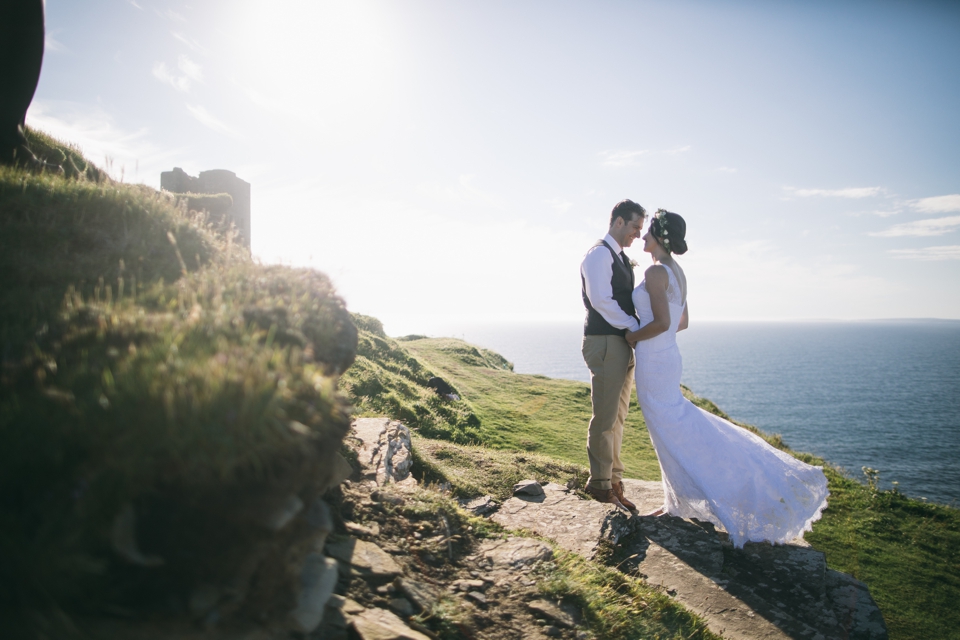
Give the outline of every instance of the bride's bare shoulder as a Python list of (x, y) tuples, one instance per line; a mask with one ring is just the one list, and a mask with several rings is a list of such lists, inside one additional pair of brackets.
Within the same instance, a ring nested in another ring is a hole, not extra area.
[(648, 284), (655, 283), (666, 285), (668, 282), (668, 275), (665, 266), (658, 264), (649, 266), (644, 274), (644, 278)]

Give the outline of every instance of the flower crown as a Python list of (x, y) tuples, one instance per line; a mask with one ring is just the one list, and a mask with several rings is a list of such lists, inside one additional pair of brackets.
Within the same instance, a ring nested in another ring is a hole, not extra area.
[(651, 229), (653, 232), (654, 236), (658, 238), (666, 250), (670, 251), (670, 241), (668, 236), (669, 234), (667, 227), (667, 211), (661, 208), (656, 211), (651, 222)]

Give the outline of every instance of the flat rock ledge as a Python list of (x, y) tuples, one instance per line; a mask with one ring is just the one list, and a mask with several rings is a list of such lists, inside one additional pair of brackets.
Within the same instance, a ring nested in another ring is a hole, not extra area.
[[(656, 518), (631, 515), (611, 505), (580, 499), (570, 490), (555, 484), (543, 485), (543, 496), (519, 495), (508, 500), (489, 518), (508, 528), (525, 529), (555, 541), (560, 547), (592, 559), (601, 543), (616, 544), (621, 570), (639, 574), (650, 584), (660, 585), (683, 605), (705, 619), (711, 631), (732, 639), (882, 640), (888, 638), (884, 621), (865, 584), (850, 576), (827, 568), (824, 555), (800, 540), (784, 545), (748, 543), (743, 550), (734, 549), (724, 534), (717, 534), (712, 525), (666, 516)], [(626, 495), (637, 504), (639, 513), (650, 512), (664, 503), (661, 483), (625, 480)]]

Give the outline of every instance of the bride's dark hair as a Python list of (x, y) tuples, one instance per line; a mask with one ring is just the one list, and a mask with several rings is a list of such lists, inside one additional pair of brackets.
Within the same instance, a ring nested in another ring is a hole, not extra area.
[(686, 225), (684, 219), (679, 215), (659, 208), (651, 220), (650, 231), (663, 247), (670, 253), (681, 255), (687, 251), (685, 236)]

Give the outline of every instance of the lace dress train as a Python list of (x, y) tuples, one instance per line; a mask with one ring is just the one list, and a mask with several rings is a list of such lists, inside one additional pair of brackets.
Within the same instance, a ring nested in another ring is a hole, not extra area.
[[(827, 504), (827, 481), (821, 467), (811, 466), (771, 446), (756, 434), (701, 409), (682, 396), (680, 388), (682, 361), (676, 342), (676, 331), (684, 306), (675, 275), (667, 268), (670, 280), (668, 299), (670, 303), (671, 326), (668, 332), (637, 344), (635, 373), (638, 400), (660, 463), (665, 499), (665, 512), (671, 515), (711, 522), (726, 531), (737, 548), (749, 541), (787, 542), (809, 531)], [(634, 291), (634, 301), (642, 326), (654, 319), (644, 282)]]

